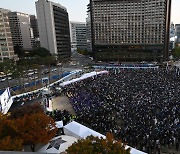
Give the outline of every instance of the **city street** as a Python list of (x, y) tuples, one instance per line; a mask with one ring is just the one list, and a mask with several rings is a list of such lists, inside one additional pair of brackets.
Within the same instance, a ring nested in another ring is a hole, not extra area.
[[(73, 71), (77, 69), (82, 69), (88, 65), (93, 63), (92, 59), (87, 56), (87, 57), (83, 55), (76, 53), (78, 52), (73, 51), (72, 54), (71, 59), (68, 63), (64, 64), (63, 65), (61, 69), (61, 66), (56, 66), (51, 67), (51, 79), (54, 76), (60, 74), (58, 73), (63, 74), (63, 73)], [(25, 83), (27, 86), (29, 82), (30, 83), (31, 83), (35, 81), (34, 79), (35, 77), (37, 82), (38, 78), (38, 74), (33, 74), (35, 75), (31, 75), (29, 78), (27, 77), (24, 78), (24, 82), (22, 78), (21, 81), (21, 83)], [(48, 68), (46, 67), (45, 66), (42, 70), (42, 78), (49, 78)], [(19, 83), (18, 79), (13, 79), (9, 80), (10, 87), (14, 87), (19, 85)], [(0, 90), (3, 89), (7, 88), (7, 80), (6, 80), (0, 83)], [(58, 70), (59, 68), (59, 72)]]

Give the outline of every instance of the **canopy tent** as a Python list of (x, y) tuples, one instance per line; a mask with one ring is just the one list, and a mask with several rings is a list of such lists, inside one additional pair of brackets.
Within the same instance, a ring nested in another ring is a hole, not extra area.
[(50, 140), (48, 144), (47, 144), (38, 150), (37, 152), (44, 153), (61, 153), (63, 152), (74, 143), (77, 142), (77, 139), (71, 136), (63, 135), (56, 137)]
[[(64, 133), (67, 135), (72, 136), (78, 139), (86, 138), (88, 136), (92, 135), (96, 137), (100, 137), (98, 138), (103, 137), (104, 139), (107, 137), (89, 128), (74, 121), (64, 126)], [(131, 147), (130, 147), (131, 149), (131, 154), (146, 154), (143, 152), (138, 150)], [(127, 149), (129, 146), (126, 146)]]
[(56, 121), (55, 124), (56, 122), (56, 127), (59, 128), (63, 128), (63, 121)]
[(102, 71), (98, 72), (92, 71), (94, 72), (87, 73), (82, 75), (81, 77), (77, 78), (64, 82), (59, 85), (61, 86), (65, 86), (75, 82), (77, 82), (85, 79), (91, 77), (101, 74), (106, 74), (109, 72), (107, 71)]
[(64, 126), (64, 133), (67, 135), (75, 137), (78, 139), (86, 138), (88, 136), (92, 135), (96, 137), (101, 137), (105, 138), (105, 136), (85, 126), (74, 121)]
[(10, 93), (10, 88), (8, 87), (0, 96), (0, 112), (3, 112), (1, 113), (6, 114), (9, 110), (12, 104), (13, 104), (13, 100)]

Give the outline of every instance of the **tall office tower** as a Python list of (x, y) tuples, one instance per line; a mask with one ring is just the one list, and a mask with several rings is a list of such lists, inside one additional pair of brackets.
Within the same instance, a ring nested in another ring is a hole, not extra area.
[(70, 22), (70, 26), (71, 42), (71, 49), (73, 50), (77, 50), (78, 48), (84, 50), (88, 49), (87, 48), (86, 32), (86, 23), (84, 22)]
[(46, 0), (38, 0), (36, 3), (36, 10), (37, 14), (38, 24), (40, 39), (41, 47), (43, 47), (49, 50), (51, 54), (60, 55), (58, 56), (66, 58), (70, 57), (71, 53), (70, 36), (69, 27), (69, 23), (68, 14), (66, 8), (59, 4)]
[(175, 26), (172, 22), (171, 24), (170, 29), (170, 43), (169, 50), (171, 51), (175, 46), (176, 37), (175, 36)]
[(30, 15), (30, 27), (32, 28), (33, 32), (34, 39), (35, 38), (39, 38), (39, 34), (37, 22), (37, 19), (35, 15)]
[(177, 41), (175, 42), (179, 44), (180, 42), (180, 24), (176, 24), (175, 27), (175, 34), (177, 37)]
[(87, 7), (88, 11), (87, 12), (88, 17), (86, 19), (86, 29), (87, 43), (87, 50), (88, 52), (92, 52), (92, 43), (91, 28), (91, 21), (90, 8), (90, 4), (88, 4)]
[(32, 49), (31, 38), (33, 38), (33, 32), (31, 27), (30, 26), (30, 18), (28, 14), (17, 12), (10, 12), (9, 15), (10, 24), (10, 28), (11, 30), (13, 43), (14, 47), (18, 47), (17, 46), (24, 49), (30, 50)]
[(33, 36), (31, 40), (32, 47), (35, 48), (40, 47), (39, 34), (38, 28), (37, 19), (35, 15), (30, 15), (30, 27), (31, 27), (33, 32)]
[(92, 44), (93, 52), (95, 52), (95, 58), (105, 60), (126, 60), (130, 61), (153, 60), (167, 60), (169, 56), (169, 38), (170, 20), (171, 0), (90, 0), (91, 23), (92, 27)]
[(14, 51), (13, 46), (11, 33), (9, 24), (9, 20), (8, 13), (11, 11), (4, 9), (0, 8), (0, 62), (1, 62), (5, 59), (17, 59), (17, 57), (14, 53)]

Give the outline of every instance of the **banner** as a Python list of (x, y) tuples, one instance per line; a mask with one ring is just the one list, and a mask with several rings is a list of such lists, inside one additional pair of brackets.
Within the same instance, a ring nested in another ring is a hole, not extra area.
[(13, 102), (10, 92), (10, 90), (8, 87), (1, 96), (0, 94), (0, 112), (3, 112), (1, 113), (6, 114), (10, 108)]

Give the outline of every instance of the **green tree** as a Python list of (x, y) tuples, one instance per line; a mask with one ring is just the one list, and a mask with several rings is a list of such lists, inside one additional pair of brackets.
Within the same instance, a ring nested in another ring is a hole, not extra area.
[(106, 137), (106, 139), (101, 138), (100, 140), (98, 137), (96, 137), (90, 136), (85, 139), (78, 140), (77, 143), (75, 143), (66, 150), (67, 153), (70, 154), (130, 154), (130, 148), (125, 148), (126, 145), (120, 141), (116, 141), (113, 136), (112, 134), (108, 133)]
[(5, 73), (7, 84), (8, 87), (10, 87), (9, 78), (9, 74), (12, 74), (14, 70), (15, 62), (13, 60), (7, 59), (5, 60), (3, 61), (5, 62), (0, 63), (0, 71)]
[(48, 65), (49, 78), (49, 82), (51, 79), (51, 66), (55, 64), (56, 64), (56, 60), (55, 56), (45, 56), (47, 57), (43, 58), (43, 62), (47, 67)]
[(60, 78), (60, 74), (64, 73), (63, 72), (63, 67), (67, 62), (68, 64), (68, 59), (63, 58), (60, 56), (57, 57), (58, 71), (58, 75)]
[(19, 85), (21, 86), (24, 84), (21, 82), (21, 78), (24, 78), (24, 75), (25, 67), (20, 65), (16, 65), (12, 74), (12, 78), (17, 79), (18, 79)]
[(50, 56), (51, 55), (49, 50), (48, 50), (44, 48), (40, 47), (41, 48), (37, 48), (35, 49), (30, 52), (31, 57), (38, 56), (43, 57)]
[(175, 47), (173, 50), (173, 57), (178, 59), (179, 57), (180, 59), (180, 47)]
[[(24, 71), (24, 75), (28, 80), (29, 83), (30, 81), (30, 76), (28, 75), (29, 73), (29, 71), (31, 67), (32, 63), (30, 59), (21, 59), (19, 64), (17, 65), (24, 66), (25, 70)], [(23, 83), (25, 83), (24, 78), (23, 79)], [(25, 89), (25, 84), (24, 86), (24, 91)]]
[(45, 62), (44, 63), (44, 58), (43, 58), (39, 56), (36, 56), (34, 57), (32, 62), (34, 66), (38, 71), (38, 80), (41, 81), (42, 79), (42, 66), (43, 66)]
[(15, 54), (17, 54), (19, 58), (25, 57), (25, 52), (21, 47), (17, 45), (17, 46), (14, 47)]

